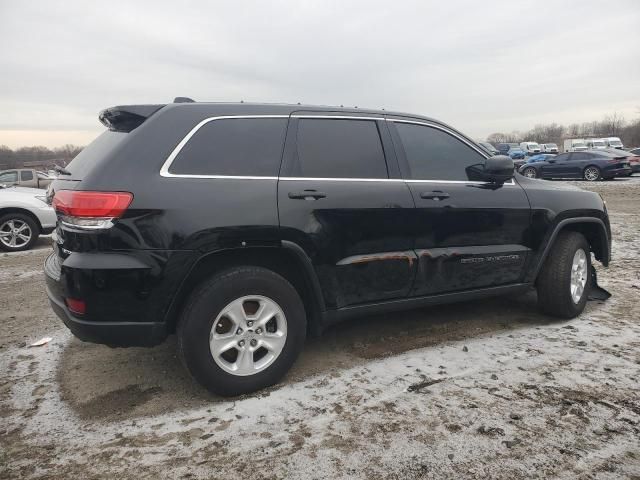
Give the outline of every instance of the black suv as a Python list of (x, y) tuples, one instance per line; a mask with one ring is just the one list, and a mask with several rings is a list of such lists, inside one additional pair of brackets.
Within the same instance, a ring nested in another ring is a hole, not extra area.
[(186, 103), (122, 106), (104, 110), (99, 118), (109, 129), (82, 151), (52, 185), (47, 193), (58, 214), (53, 253), (46, 261), (47, 292), (55, 312), (79, 339), (115, 346), (155, 345), (177, 332), (179, 352), (190, 373), (209, 390), (228, 396), (248, 392), (276, 383), (289, 369), (301, 350), (308, 332), (319, 335), (326, 326), (351, 317), (522, 291), (535, 286), (543, 312), (570, 319), (583, 311), (591, 281), (591, 253), (606, 266), (610, 258), (610, 228), (605, 205), (598, 194), (514, 175), (512, 159), (502, 156), (491, 157), (472, 140), (439, 121), (415, 115), (370, 110), (292, 105)]

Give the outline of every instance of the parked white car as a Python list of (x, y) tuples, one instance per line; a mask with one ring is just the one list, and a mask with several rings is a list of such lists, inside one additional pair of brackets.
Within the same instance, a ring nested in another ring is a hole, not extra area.
[(540, 146), (538, 143), (534, 142), (523, 142), (521, 143), (520, 144), (520, 148), (526, 153), (524, 154), (530, 156), (532, 155), (539, 154), (541, 151)]
[(607, 148), (607, 146), (604, 139), (586, 139), (585, 143), (588, 149), (595, 150), (603, 150)]
[(619, 137), (608, 137), (603, 139), (607, 147), (618, 149), (624, 149), (624, 146)]
[(9, 251), (18, 251), (30, 249), (41, 234), (50, 234), (56, 226), (56, 215), (54, 211), (46, 202), (45, 192), (41, 189), (9, 186), (0, 183), (0, 250)]
[(585, 143), (584, 139), (564, 139), (564, 152), (571, 152), (584, 151), (589, 150)]
[(547, 143), (545, 144), (540, 144), (541, 151), (544, 153), (550, 153), (557, 154), (558, 152), (558, 146), (554, 143)]

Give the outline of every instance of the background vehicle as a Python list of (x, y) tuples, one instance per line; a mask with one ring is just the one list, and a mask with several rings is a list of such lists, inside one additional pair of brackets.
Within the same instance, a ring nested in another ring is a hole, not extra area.
[(6, 251), (18, 251), (30, 249), (41, 234), (51, 233), (55, 227), (57, 219), (54, 210), (47, 204), (45, 194), (42, 190), (30, 188), (0, 186), (0, 249)]
[(574, 152), (584, 151), (588, 149), (583, 139), (564, 139), (564, 152)]
[(527, 159), (526, 163), (533, 163), (543, 161), (545, 161), (553, 158), (557, 155), (551, 154), (538, 154), (532, 156)]
[(626, 159), (629, 163), (631, 170), (627, 176), (629, 176), (633, 173), (640, 172), (640, 149), (636, 149), (636, 154), (632, 151), (628, 151), (611, 148), (607, 148), (604, 150), (618, 157), (625, 155)]
[(541, 149), (541, 153), (550, 153), (557, 154), (558, 152), (558, 148), (556, 144), (554, 143), (545, 143), (547, 144), (542, 144), (540, 145)]
[[(319, 334), (325, 327), (351, 317), (498, 294), (513, 294), (536, 286), (540, 308), (548, 314), (571, 319), (583, 310), (591, 283), (591, 252), (607, 266), (610, 254), (610, 226), (601, 196), (514, 176), (513, 161), (503, 156), (491, 157), (469, 137), (438, 121), (425, 117), (374, 110), (292, 105), (193, 103), (113, 107), (99, 114), (108, 129), (71, 162), (68, 175), (60, 175), (48, 192), (59, 217), (53, 254), (45, 261), (47, 292), (55, 312), (79, 339), (114, 345), (154, 345), (176, 331), (179, 355), (192, 375), (209, 390), (225, 395), (238, 395), (276, 383), (288, 370), (303, 347), (307, 331)], [(533, 220), (532, 210), (547, 212)]]
[(55, 177), (51, 177), (46, 173), (37, 171), (33, 169), (14, 169), (8, 170), (0, 171), (0, 184), (9, 185), (15, 185), (25, 187), (45, 189), (52, 182)]
[(631, 170), (626, 155), (614, 154), (604, 151), (585, 151), (583, 152), (573, 152), (560, 154), (547, 160), (523, 165), (518, 171), (523, 175), (530, 178), (558, 179), (565, 178), (582, 178), (589, 181), (594, 181), (602, 179), (608, 179), (629, 174)]
[(509, 157), (514, 161), (514, 166), (516, 170), (523, 164), (525, 163), (526, 155), (524, 151), (519, 147), (511, 147), (508, 153)]
[(621, 141), (619, 137), (608, 137), (603, 139), (608, 147), (614, 148), (617, 149), (624, 149), (624, 146)]
[(586, 139), (585, 144), (586, 145), (588, 149), (597, 150), (603, 150), (607, 148), (607, 144), (606, 146), (604, 139)]
[(539, 144), (535, 142), (524, 142), (520, 143), (520, 148), (524, 151), (526, 155), (531, 156), (529, 155), (537, 154), (541, 152), (541, 149)]
[(500, 151), (495, 148), (491, 143), (487, 142), (478, 142), (480, 146), (486, 150), (490, 155), (496, 155), (500, 154)]

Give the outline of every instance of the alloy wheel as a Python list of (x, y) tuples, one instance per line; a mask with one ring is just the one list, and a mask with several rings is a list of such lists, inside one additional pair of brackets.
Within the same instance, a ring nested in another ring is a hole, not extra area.
[(585, 251), (583, 249), (579, 249), (575, 252), (572, 264), (571, 271), (570, 293), (573, 301), (576, 305), (580, 302), (587, 282), (587, 259)]
[(29, 243), (33, 234), (28, 224), (20, 219), (9, 219), (0, 226), (0, 242), (7, 247), (11, 249), (18, 249)]
[(249, 295), (237, 299), (228, 304), (217, 317), (213, 323), (210, 334), (209, 341), (211, 355), (218, 366), (228, 373), (239, 376), (247, 376), (255, 374), (264, 370), (276, 360), (284, 348), (287, 337), (287, 321), (282, 309), (275, 301), (267, 297), (256, 295)]
[(595, 167), (588, 167), (584, 172), (584, 178), (589, 181), (597, 181), (600, 175), (598, 169)]
[(532, 178), (536, 178), (536, 170), (533, 168), (526, 168), (523, 173), (525, 177)]

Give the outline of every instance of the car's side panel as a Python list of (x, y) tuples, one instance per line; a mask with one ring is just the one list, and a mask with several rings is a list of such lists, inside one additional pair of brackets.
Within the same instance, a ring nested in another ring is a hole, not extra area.
[[(400, 179), (310, 178), (291, 177), (291, 164), (296, 161), (297, 117), (288, 128), (287, 142), (278, 190), (278, 201), (282, 240), (298, 244), (311, 260), (321, 288), (324, 302), (329, 310), (344, 306), (406, 296), (412, 285), (416, 268), (411, 235), (407, 230), (408, 220), (415, 205), (406, 186)], [(294, 193), (314, 190), (324, 196), (316, 199), (290, 198)], [(385, 146), (387, 162), (395, 162), (393, 150)], [(377, 121), (384, 145), (385, 124)], [(392, 163), (389, 168), (393, 176), (394, 168)]]

